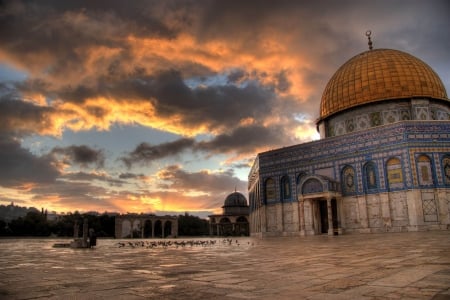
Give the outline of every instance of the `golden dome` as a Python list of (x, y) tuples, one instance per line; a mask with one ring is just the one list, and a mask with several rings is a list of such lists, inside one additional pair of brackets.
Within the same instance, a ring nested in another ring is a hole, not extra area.
[(415, 98), (420, 97), (440, 99), (448, 101), (444, 85), (438, 76), (426, 63), (411, 55), (397, 50), (385, 49), (376, 49), (367, 51), (353, 57), (340, 67), (330, 80), (327, 85), (322, 96), (320, 108), (320, 120), (339, 112), (357, 106), (373, 102), (394, 99)]

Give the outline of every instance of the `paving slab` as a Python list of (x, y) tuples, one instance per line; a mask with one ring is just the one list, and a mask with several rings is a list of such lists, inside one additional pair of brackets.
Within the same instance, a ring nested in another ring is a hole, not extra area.
[(146, 248), (148, 240), (127, 240), (99, 239), (96, 249), (53, 248), (52, 244), (69, 242), (63, 239), (0, 239), (0, 299), (320, 299), (430, 299), (439, 300), (450, 299), (450, 230), (422, 232), (329, 236), (285, 237), (263, 239), (247, 238), (233, 238), (232, 242), (223, 238), (180, 238), (176, 240), (197, 240), (208, 241), (208, 246), (162, 247)]

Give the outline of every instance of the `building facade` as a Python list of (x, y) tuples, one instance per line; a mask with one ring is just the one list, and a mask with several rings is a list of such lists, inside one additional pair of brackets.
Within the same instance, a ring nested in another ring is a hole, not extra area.
[(360, 53), (341, 66), (329, 81), (323, 93), (317, 125), (321, 140), (287, 147), (257, 154), (249, 175), (250, 232), (252, 236), (293, 236), (300, 235), (391, 232), (450, 229), (450, 102), (440, 78), (428, 65), (410, 54), (390, 49), (377, 49)]
[(249, 236), (249, 206), (245, 197), (240, 193), (235, 191), (227, 196), (222, 207), (222, 214), (209, 216), (209, 231), (210, 235), (219, 236)]

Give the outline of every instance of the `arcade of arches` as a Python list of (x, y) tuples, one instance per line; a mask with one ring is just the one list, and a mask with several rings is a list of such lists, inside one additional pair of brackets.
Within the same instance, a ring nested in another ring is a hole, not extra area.
[(115, 238), (155, 238), (178, 237), (178, 221), (177, 217), (171, 216), (140, 215), (135, 214), (128, 214), (124, 215), (116, 216), (115, 221)]

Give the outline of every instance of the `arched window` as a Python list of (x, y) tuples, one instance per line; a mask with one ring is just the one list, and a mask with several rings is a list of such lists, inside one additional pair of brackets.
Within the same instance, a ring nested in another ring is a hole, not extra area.
[(266, 202), (275, 201), (276, 199), (276, 194), (275, 181), (271, 178), (270, 178), (266, 180), (265, 185), (265, 198)]
[(290, 181), (288, 176), (283, 176), (280, 182), (281, 198), (283, 200), (287, 200), (291, 199), (291, 190)]
[(417, 169), (418, 175), (419, 185), (424, 186), (434, 185), (433, 184), (433, 179), (431, 165), (431, 161), (429, 157), (425, 155), (420, 155), (417, 159)]
[(387, 176), (389, 188), (399, 188), (403, 187), (403, 177), (401, 161), (397, 158), (392, 158), (388, 160), (386, 164)]
[(342, 189), (344, 194), (354, 194), (356, 191), (356, 180), (355, 171), (352, 166), (347, 166), (343, 168), (342, 175), (341, 174)]
[(378, 179), (376, 166), (374, 162), (369, 162), (364, 165), (364, 178), (365, 186), (368, 191), (375, 190), (378, 188)]
[(298, 174), (296, 178), (296, 184), (298, 185), (302, 179), (306, 174), (305, 172), (302, 172)]
[(447, 185), (450, 185), (450, 155), (445, 155), (442, 161), (442, 166), (444, 179), (444, 183)]

